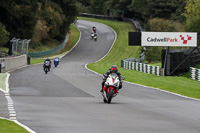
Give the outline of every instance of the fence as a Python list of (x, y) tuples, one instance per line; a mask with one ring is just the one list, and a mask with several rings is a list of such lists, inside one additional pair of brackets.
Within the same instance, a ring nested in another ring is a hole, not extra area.
[(12, 44), (12, 55), (17, 56), (25, 54), (28, 54), (28, 47), (29, 43), (31, 40), (30, 39), (28, 40), (26, 39), (22, 40), (14, 38), (11, 40), (10, 41)]
[(194, 68), (195, 67), (190, 67), (190, 78), (194, 80), (200, 81), (200, 69)]
[(133, 62), (124, 60), (121, 60), (121, 67), (126, 68), (124, 69), (134, 70), (150, 74), (155, 74), (153, 75), (161, 76), (161, 68), (158, 66), (153, 66), (146, 64), (137, 62)]
[(29, 52), (28, 55), (29, 57), (36, 58), (47, 56), (51, 55), (59, 51), (65, 47), (66, 42), (68, 38), (68, 34), (67, 34), (63, 43), (56, 47), (52, 49), (40, 52)]

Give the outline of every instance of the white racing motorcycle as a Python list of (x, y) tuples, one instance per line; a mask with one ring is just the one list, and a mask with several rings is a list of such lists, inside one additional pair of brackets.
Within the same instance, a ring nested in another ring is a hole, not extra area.
[[(115, 73), (110, 73), (112, 74), (109, 74), (104, 85), (102, 96), (103, 96), (103, 101), (106, 103), (111, 103), (112, 98), (116, 96), (118, 92), (120, 84), (119, 76)], [(107, 74), (103, 74), (103, 77), (101, 78), (105, 79), (106, 75)], [(121, 80), (123, 80), (126, 78), (122, 77), (121, 76)]]

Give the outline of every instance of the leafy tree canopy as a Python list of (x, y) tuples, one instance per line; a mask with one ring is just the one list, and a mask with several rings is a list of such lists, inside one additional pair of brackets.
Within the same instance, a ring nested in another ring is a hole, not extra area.
[(9, 32), (7, 32), (4, 25), (0, 22), (0, 45), (1, 47), (9, 41)]

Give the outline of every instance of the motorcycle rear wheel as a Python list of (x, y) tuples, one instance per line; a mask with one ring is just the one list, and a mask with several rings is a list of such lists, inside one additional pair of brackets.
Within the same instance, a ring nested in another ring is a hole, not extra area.
[(46, 75), (48, 72), (48, 68), (45, 68), (44, 70)]

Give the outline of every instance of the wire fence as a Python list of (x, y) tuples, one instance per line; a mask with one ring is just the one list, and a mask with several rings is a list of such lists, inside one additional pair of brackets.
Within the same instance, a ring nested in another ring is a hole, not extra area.
[(12, 43), (12, 54), (13, 56), (17, 56), (25, 54), (28, 54), (28, 49), (29, 43), (31, 40), (32, 39), (27, 40), (29, 39), (20, 40), (22, 39), (13, 38), (13, 39), (9, 41)]
[(64, 43), (62, 43), (58, 46), (52, 49), (44, 51), (38, 52), (30, 52), (28, 53), (28, 57), (34, 58), (38, 58), (48, 56), (53, 54), (61, 50), (65, 47), (67, 39), (68, 39), (68, 33), (65, 37), (65, 40), (62, 42)]

